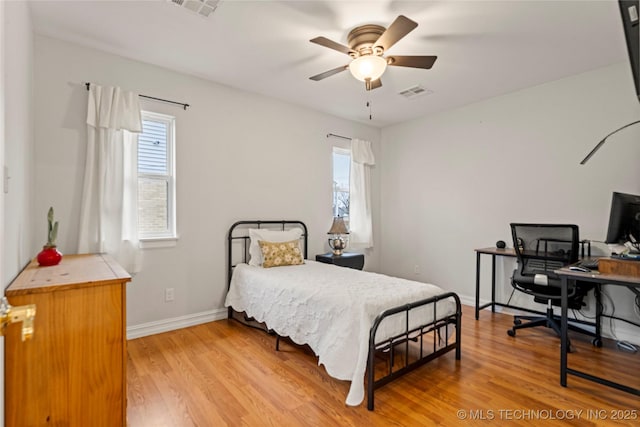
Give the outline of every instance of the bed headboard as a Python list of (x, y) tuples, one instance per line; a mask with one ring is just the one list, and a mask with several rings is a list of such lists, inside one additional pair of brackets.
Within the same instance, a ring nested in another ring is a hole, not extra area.
[(228, 232), (227, 241), (228, 270), (227, 285), (230, 286), (233, 269), (238, 263), (247, 263), (249, 260), (249, 245), (250, 241), (249, 234), (249, 229), (256, 228), (279, 230), (286, 230), (294, 228), (298, 228), (302, 229), (301, 239), (303, 244), (303, 253), (304, 259), (307, 259), (308, 235), (307, 227), (302, 221), (292, 220), (247, 220), (234, 223), (230, 228)]

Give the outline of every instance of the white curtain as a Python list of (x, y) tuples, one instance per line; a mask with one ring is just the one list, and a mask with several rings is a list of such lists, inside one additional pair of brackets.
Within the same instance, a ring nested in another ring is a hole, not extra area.
[(349, 217), (349, 226), (350, 230), (349, 245), (353, 248), (360, 248), (364, 249), (373, 247), (372, 214), (370, 195), (371, 190), (370, 179), (371, 169), (375, 163), (370, 141), (352, 139), (351, 144), (350, 198)]
[(103, 87), (91, 84), (88, 97), (87, 130), (88, 137), (84, 181), (80, 215), (78, 253), (109, 253), (130, 273), (140, 272), (141, 254), (139, 248), (137, 224), (137, 134), (142, 131), (142, 121), (138, 95), (132, 92), (124, 91), (117, 87)]

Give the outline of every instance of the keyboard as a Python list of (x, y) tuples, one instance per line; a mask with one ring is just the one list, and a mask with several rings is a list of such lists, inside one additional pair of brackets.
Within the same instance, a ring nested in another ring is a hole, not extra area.
[(591, 270), (597, 270), (598, 268), (598, 263), (599, 259), (597, 258), (591, 258), (580, 262), (580, 266)]

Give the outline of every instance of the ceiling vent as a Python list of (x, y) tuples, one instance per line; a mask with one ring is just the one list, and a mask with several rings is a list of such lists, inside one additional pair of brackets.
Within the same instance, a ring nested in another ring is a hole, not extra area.
[(188, 10), (201, 16), (206, 17), (210, 16), (215, 10), (220, 2), (220, 0), (166, 0), (169, 2), (182, 7)]
[(420, 96), (427, 95), (434, 93), (433, 90), (426, 89), (423, 87), (419, 85), (417, 85), (399, 92), (399, 96), (400, 95), (408, 99), (412, 99)]

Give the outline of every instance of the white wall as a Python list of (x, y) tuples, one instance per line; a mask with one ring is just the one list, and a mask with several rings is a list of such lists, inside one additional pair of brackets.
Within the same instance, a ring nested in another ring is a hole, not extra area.
[[(2, 292), (4, 296), (4, 289), (26, 264), (33, 252), (30, 235), (31, 231), (29, 220), (33, 195), (31, 178), (33, 173), (32, 98), (33, 41), (30, 18), (26, 2), (0, 2), (0, 166), (8, 166), (11, 177), (7, 195), (0, 189), (0, 276), (2, 280)], [(4, 338), (0, 342), (0, 383), (4, 385)], [(4, 424), (4, 386), (0, 391), (0, 426)]]
[(5, 268), (3, 279), (6, 286), (33, 257), (35, 248), (32, 244), (32, 229), (31, 218), (33, 198), (33, 121), (33, 38), (28, 5), (24, 2), (6, 2), (6, 38), (5, 51), (6, 59), (5, 116), (6, 123), (5, 136), (5, 164), (8, 168), (9, 178), (9, 190), (5, 197), (5, 251), (2, 261)]
[[(46, 223), (40, 223), (50, 205), (55, 207), (60, 226), (58, 244), (63, 253), (75, 253), (85, 150), (86, 91), (83, 82), (118, 86), (152, 96), (189, 103), (191, 107), (186, 111), (177, 106), (143, 100), (143, 108), (177, 116), (177, 211), (179, 240), (175, 248), (145, 250), (143, 271), (136, 276), (128, 288), (127, 313), (129, 327), (189, 316), (224, 314), (223, 303), (226, 292), (225, 242), (227, 230), (233, 222), (243, 219), (301, 219), (308, 225), (310, 234), (309, 248), (310, 256), (327, 251), (326, 234), (331, 224), (331, 141), (325, 137), (329, 132), (371, 140), (378, 153), (380, 130), (157, 67), (52, 39), (37, 36), (35, 40), (35, 117), (36, 163), (35, 244), (41, 244), (40, 236), (44, 236)], [(164, 303), (164, 289), (175, 288), (175, 302)], [(367, 268), (375, 270), (377, 258), (375, 253), (367, 255)], [(380, 201), (373, 199), (376, 219)], [(374, 172), (374, 185), (378, 185), (378, 175)]]
[[(381, 270), (386, 273), (428, 281), (457, 292), (470, 302), (475, 294), (475, 248), (494, 246), (500, 238), (511, 245), (509, 222), (566, 222), (579, 224), (582, 239), (605, 240), (612, 191), (640, 194), (640, 126), (631, 127), (610, 138), (600, 151), (584, 166), (578, 164), (601, 138), (617, 128), (640, 118), (640, 105), (634, 97), (629, 64), (622, 63), (470, 105), (463, 108), (382, 129), (381, 195)], [(625, 289), (610, 291), (616, 295), (616, 313), (633, 317), (637, 323), (640, 319), (633, 312), (631, 294)], [(507, 279), (513, 267), (512, 260), (499, 267), (505, 292), (512, 291)], [(484, 264), (483, 299), (489, 298), (489, 262)], [(523, 303), (531, 298), (524, 296), (514, 301)], [(420, 275), (413, 274), (417, 265)]]

